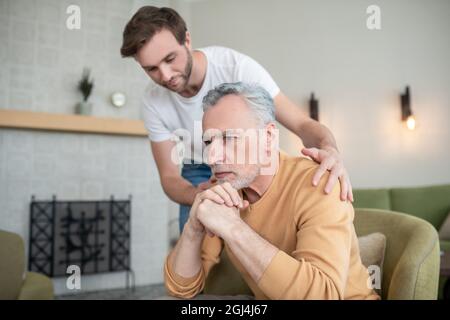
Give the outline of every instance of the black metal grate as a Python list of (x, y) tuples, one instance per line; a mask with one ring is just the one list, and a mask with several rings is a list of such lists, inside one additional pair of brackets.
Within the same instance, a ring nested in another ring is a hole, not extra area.
[(127, 288), (129, 285), (129, 276), (134, 276), (130, 266), (130, 231), (131, 197), (127, 200), (116, 200), (112, 196), (110, 200), (98, 201), (56, 201), (56, 196), (50, 201), (36, 201), (33, 195), (30, 208), (29, 269), (53, 277), (67, 276), (67, 268), (71, 265), (77, 265), (81, 269), (81, 274), (92, 274), (108, 272), (127, 271)]

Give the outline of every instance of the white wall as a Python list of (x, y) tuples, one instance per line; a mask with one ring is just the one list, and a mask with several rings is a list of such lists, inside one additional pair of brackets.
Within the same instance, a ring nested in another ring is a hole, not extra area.
[[(230, 47), (248, 54), (265, 66), (286, 94), (306, 111), (309, 92), (314, 91), (319, 96), (321, 121), (331, 129), (344, 156), (354, 187), (375, 187), (420, 185), (450, 182), (450, 132), (448, 123), (450, 119), (450, 19), (450, 2), (446, 0), (424, 1), (417, 0), (375, 1), (351, 0), (341, 1), (321, 0), (264, 1), (260, 0), (217, 0), (213, 1), (195, 1), (191, 3), (191, 23), (190, 28), (195, 46), (221, 45)], [(399, 93), (409, 84), (412, 91), (412, 107), (418, 122), (417, 130), (410, 132), (400, 122)], [(382, 30), (372, 32), (366, 28), (366, 9), (371, 3), (381, 6)], [(298, 139), (286, 133), (282, 137), (281, 146), (292, 154), (296, 153), (300, 144)]]

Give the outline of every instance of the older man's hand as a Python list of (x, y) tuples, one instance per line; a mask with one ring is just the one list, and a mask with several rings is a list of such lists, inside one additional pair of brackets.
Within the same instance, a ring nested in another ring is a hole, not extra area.
[(224, 238), (226, 233), (230, 231), (236, 224), (242, 222), (241, 217), (240, 219), (239, 209), (235, 207), (229, 207), (224, 204), (219, 204), (215, 202), (208, 199), (204, 199), (197, 207), (196, 216), (200, 223), (210, 232), (214, 234), (219, 237)]
[[(216, 211), (221, 212), (224, 210), (218, 206), (227, 207), (236, 211), (239, 217), (239, 209), (243, 210), (247, 208), (250, 203), (246, 200), (242, 200), (237, 190), (232, 187), (230, 183), (226, 182), (221, 184), (215, 185), (206, 190), (197, 194), (190, 212), (190, 223), (194, 228), (200, 232), (206, 231), (210, 236), (218, 235), (207, 226), (211, 225), (210, 217), (202, 218), (209, 224), (207, 225), (204, 224), (199, 217), (199, 206), (203, 204), (205, 205), (201, 206), (202, 211), (210, 211), (213, 216), (216, 216)], [(217, 204), (217, 206), (212, 206), (211, 202)]]
[(238, 208), (243, 209), (247, 208), (249, 204), (247, 200), (242, 200), (238, 192), (228, 181), (224, 183), (215, 185), (202, 192), (197, 195), (201, 200), (207, 199), (215, 202), (218, 204), (224, 204), (230, 207), (234, 206)]

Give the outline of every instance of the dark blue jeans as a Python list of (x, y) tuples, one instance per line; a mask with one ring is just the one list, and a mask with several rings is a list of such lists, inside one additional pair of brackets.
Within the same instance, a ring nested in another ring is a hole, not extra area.
[[(211, 176), (211, 170), (209, 166), (205, 164), (184, 164), (183, 166), (181, 176), (187, 180), (195, 186), (199, 184), (208, 180)], [(188, 219), (191, 206), (180, 205), (179, 217), (179, 221), (180, 235), (184, 226)]]

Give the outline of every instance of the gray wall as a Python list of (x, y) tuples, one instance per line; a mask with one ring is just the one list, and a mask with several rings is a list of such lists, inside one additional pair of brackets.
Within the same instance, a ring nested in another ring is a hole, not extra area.
[[(319, 96), (321, 121), (331, 129), (344, 156), (354, 187), (378, 187), (419, 185), (450, 182), (450, 132), (448, 123), (450, 119), (450, 2), (446, 0), (425, 1), (417, 0), (375, 1), (353, 0), (340, 1), (292, 0), (275, 1), (255, 0), (193, 1), (191, 8), (191, 32), (195, 47), (221, 45), (237, 49), (253, 57), (268, 69), (283, 91), (306, 111), (309, 94), (312, 90)], [(416, 131), (408, 131), (400, 121), (399, 94), (407, 84), (412, 88), (412, 107), (418, 123)], [(372, 32), (366, 28), (366, 7), (374, 3), (381, 7), (382, 30)], [(286, 133), (282, 135), (281, 146), (294, 155), (301, 144), (295, 137)]]

